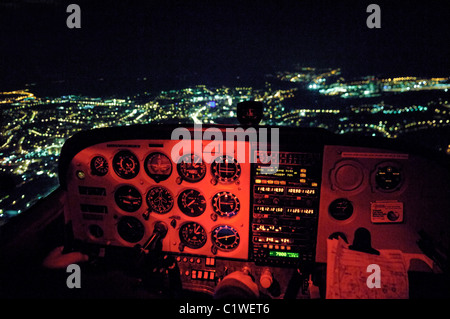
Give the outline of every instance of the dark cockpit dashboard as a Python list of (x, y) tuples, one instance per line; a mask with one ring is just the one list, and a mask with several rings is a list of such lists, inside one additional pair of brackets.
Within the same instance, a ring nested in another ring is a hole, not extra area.
[[(2, 296), (112, 297), (153, 298), (164, 299), (190, 297), (210, 298), (219, 297), (281, 299), (326, 298), (328, 239), (339, 238), (365, 254), (387, 249), (414, 256), (426, 256), (433, 264), (411, 263), (409, 270), (409, 298), (448, 297), (448, 266), (446, 258), (450, 236), (450, 171), (447, 159), (392, 140), (333, 135), (325, 130), (281, 127), (140, 125), (97, 129), (76, 134), (64, 144), (59, 161), (60, 188), (44, 202), (36, 205), (40, 212), (40, 222), (12, 222), (2, 236), (26, 226), (27, 237), (19, 236), (3, 244), (2, 261)], [(67, 289), (65, 269), (39, 269), (48, 252), (38, 253), (41, 249), (55, 246), (52, 242), (62, 244), (65, 253), (81, 252), (90, 258), (81, 264), (82, 289)], [(422, 283), (436, 282), (432, 294), (424, 291)], [(252, 278), (248, 285), (241, 276)], [(37, 274), (40, 279), (27, 280)], [(27, 263), (27, 257), (37, 261)]]

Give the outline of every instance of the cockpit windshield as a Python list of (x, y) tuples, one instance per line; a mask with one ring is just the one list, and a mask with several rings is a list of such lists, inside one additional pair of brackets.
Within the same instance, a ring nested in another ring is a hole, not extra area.
[(0, 224), (28, 209), (59, 186), (57, 175), (58, 158), (64, 142), (77, 132), (96, 128), (154, 123), (171, 124), (238, 124), (236, 106), (243, 101), (258, 101), (264, 104), (262, 125), (313, 128), (323, 128), (335, 134), (358, 135), (408, 140), (445, 154), (450, 154), (450, 133), (448, 15), (443, 1), (408, 4), (404, 1), (381, 2), (374, 6), (368, 1), (330, 2), (304, 1), (177, 1), (111, 1), (105, 2), (77, 1), (75, 5), (65, 1), (37, 0), (33, 1), (1, 1), (0, 6), (0, 38), (3, 43), (0, 58)]

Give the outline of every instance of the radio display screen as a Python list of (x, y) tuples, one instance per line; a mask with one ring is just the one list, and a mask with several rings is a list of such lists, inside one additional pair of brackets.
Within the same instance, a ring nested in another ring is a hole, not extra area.
[(257, 185), (259, 186), (255, 186), (255, 193), (260, 194), (284, 194), (284, 190), (285, 188), (281, 186), (267, 186)]
[(297, 180), (304, 175), (300, 174), (306, 173), (306, 169), (299, 166), (295, 166), (281, 165), (277, 169), (267, 166), (258, 165), (256, 168), (256, 175), (262, 176), (266, 176), (275, 177), (285, 180)]
[(278, 257), (295, 258), (299, 258), (299, 253), (295, 252), (279, 251), (270, 251), (269, 254), (270, 257)]

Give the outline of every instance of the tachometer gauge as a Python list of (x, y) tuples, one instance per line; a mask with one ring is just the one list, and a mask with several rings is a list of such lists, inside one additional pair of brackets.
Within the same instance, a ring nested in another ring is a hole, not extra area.
[(170, 159), (165, 155), (159, 152), (155, 152), (147, 156), (145, 160), (145, 164), (144, 168), (149, 177), (150, 177), (157, 182), (163, 181), (167, 179), (171, 175), (172, 169), (172, 163)]
[(204, 246), (207, 240), (207, 235), (205, 229), (199, 224), (195, 222), (190, 222), (183, 224), (180, 228), (179, 233), (180, 239), (182, 244), (189, 248), (196, 249), (200, 248)]
[(138, 210), (141, 206), (142, 202), (142, 197), (139, 191), (135, 188), (131, 186), (125, 185), (118, 188), (115, 193), (114, 198), (115, 196), (115, 201), (118, 207), (127, 212), (134, 212)]
[(178, 197), (178, 201), (177, 202), (180, 210), (185, 214), (192, 217), (200, 216), (205, 211), (206, 207), (206, 201), (203, 195), (199, 191), (192, 189), (188, 189), (183, 191), (182, 191)]
[(106, 159), (102, 156), (94, 156), (96, 157), (92, 158), (90, 165), (92, 175), (101, 176), (103, 176), (107, 174), (108, 172), (108, 163)]
[(212, 205), (214, 212), (223, 217), (230, 217), (235, 216), (239, 212), (240, 208), (240, 201), (235, 195), (231, 193), (226, 191), (222, 191), (214, 195), (212, 199)]
[(224, 156), (220, 156), (215, 159), (211, 165), (211, 172), (214, 177), (218, 181), (222, 183), (230, 183), (235, 181), (239, 178), (241, 173), (241, 169), (240, 165), (235, 158), (230, 156), (226, 155)]
[(173, 197), (169, 190), (161, 186), (157, 186), (150, 189), (147, 195), (146, 200), (150, 211), (160, 214), (164, 214), (169, 212), (173, 208), (174, 201)]
[(230, 251), (236, 249), (238, 246), (240, 241), (240, 237), (237, 231), (232, 226), (222, 225), (224, 226), (219, 226), (215, 228), (212, 232), (212, 240), (214, 245), (219, 249), (225, 251)]
[(115, 172), (118, 176), (124, 179), (131, 179), (137, 176), (139, 172), (140, 168), (138, 158), (131, 152), (127, 150), (122, 150), (124, 151), (120, 151), (114, 156), (112, 165)]
[(135, 243), (139, 241), (144, 237), (145, 231), (145, 227), (137, 218), (129, 216), (124, 216), (126, 217), (121, 218), (117, 225), (117, 231), (121, 238), (130, 243)]
[(202, 180), (206, 174), (206, 166), (201, 157), (197, 155), (193, 154), (188, 154), (181, 157), (178, 162), (177, 166), (177, 170), (179, 174), (182, 179), (192, 183), (198, 182)]

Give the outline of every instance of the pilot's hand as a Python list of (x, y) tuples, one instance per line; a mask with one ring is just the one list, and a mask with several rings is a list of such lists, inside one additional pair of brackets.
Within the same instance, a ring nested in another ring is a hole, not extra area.
[(72, 252), (63, 254), (63, 246), (59, 246), (52, 250), (49, 254), (44, 260), (42, 265), (47, 268), (53, 269), (66, 268), (68, 265), (88, 261), (89, 258), (88, 255), (83, 254), (80, 252)]
[(257, 285), (249, 274), (243, 271), (236, 271), (224, 277), (220, 282), (216, 288), (214, 295), (215, 299), (228, 298), (245, 298), (252, 299), (259, 298), (259, 290)]

